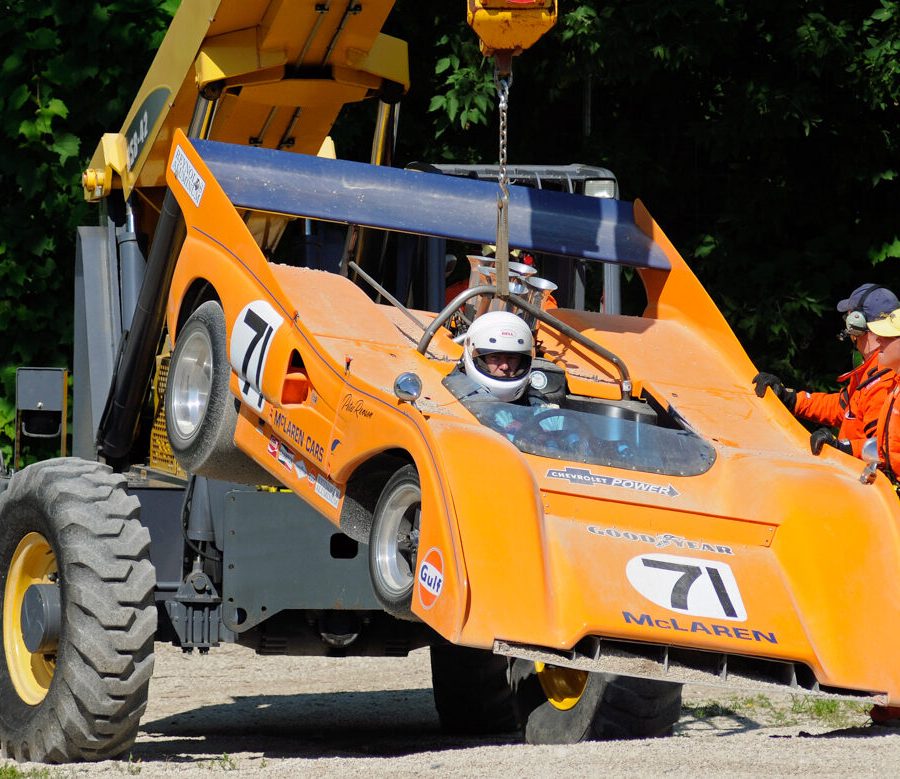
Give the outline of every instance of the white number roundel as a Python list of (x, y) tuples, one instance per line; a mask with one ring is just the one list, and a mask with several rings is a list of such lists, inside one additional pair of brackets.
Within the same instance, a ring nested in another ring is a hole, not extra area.
[(741, 621), (746, 621), (747, 615), (735, 577), (729, 565), (723, 562), (663, 554), (645, 554), (632, 558), (626, 565), (626, 576), (633, 587), (642, 595), (654, 603), (669, 610), (694, 616)]
[(264, 400), (261, 391), (262, 379), (273, 335), (283, 323), (284, 319), (267, 301), (255, 300), (244, 307), (235, 321), (230, 340), (230, 360), (232, 368), (239, 375), (241, 394), (244, 400), (258, 411), (262, 410)]

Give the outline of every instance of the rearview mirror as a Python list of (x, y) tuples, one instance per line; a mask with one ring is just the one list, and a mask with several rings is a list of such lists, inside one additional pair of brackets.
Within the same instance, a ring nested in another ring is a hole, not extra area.
[(415, 373), (409, 372), (405, 372), (397, 376), (393, 386), (394, 393), (400, 401), (413, 403), (421, 395), (422, 389), (422, 384), (421, 380)]
[(877, 473), (877, 469), (880, 462), (877, 440), (873, 438), (870, 438), (865, 441), (861, 450), (861, 459), (868, 463), (860, 475), (860, 482), (864, 484), (871, 484), (875, 481)]

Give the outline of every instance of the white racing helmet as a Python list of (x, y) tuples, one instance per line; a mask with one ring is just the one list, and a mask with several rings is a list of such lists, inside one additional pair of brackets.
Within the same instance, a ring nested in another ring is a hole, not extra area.
[[(489, 391), (501, 401), (511, 402), (522, 396), (528, 384), (533, 354), (533, 339), (531, 330), (524, 320), (510, 312), (493, 310), (482, 315), (475, 320), (466, 334), (463, 359), (466, 375)], [(515, 375), (508, 377), (495, 376), (490, 373), (484, 360), (485, 356), (492, 353), (511, 353), (521, 355), (521, 360)]]

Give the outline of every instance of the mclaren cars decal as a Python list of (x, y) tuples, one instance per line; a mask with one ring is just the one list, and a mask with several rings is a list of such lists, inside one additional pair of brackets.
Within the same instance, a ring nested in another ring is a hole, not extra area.
[(574, 484), (589, 486), (599, 485), (626, 489), (634, 491), (663, 495), (669, 497), (677, 497), (680, 493), (670, 484), (665, 485), (655, 484), (634, 479), (610, 476), (595, 473), (586, 468), (579, 468), (568, 466), (561, 469), (549, 469), (546, 474), (546, 478), (561, 480)]

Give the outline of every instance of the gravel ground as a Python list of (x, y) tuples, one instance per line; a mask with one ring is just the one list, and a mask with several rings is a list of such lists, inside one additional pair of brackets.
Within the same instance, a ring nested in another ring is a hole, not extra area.
[(209, 777), (211, 772), (236, 771), (242, 775), (332, 777), (493, 777), (698, 776), (757, 777), (761, 775), (808, 777), (891, 775), (900, 763), (900, 730), (872, 726), (860, 705), (813, 703), (797, 696), (733, 696), (709, 687), (686, 687), (683, 715), (674, 737), (650, 741), (590, 743), (571, 746), (534, 747), (499, 737), (473, 740), (441, 735), (433, 703), (427, 650), (418, 650), (405, 659), (373, 658), (345, 659), (262, 657), (233, 645), (213, 650), (208, 656), (186, 655), (167, 645), (157, 645), (157, 659), (147, 712), (129, 760), (49, 768), (32, 764), (0, 763), (1, 779), (20, 776), (44, 779), (105, 775), (153, 777)]

